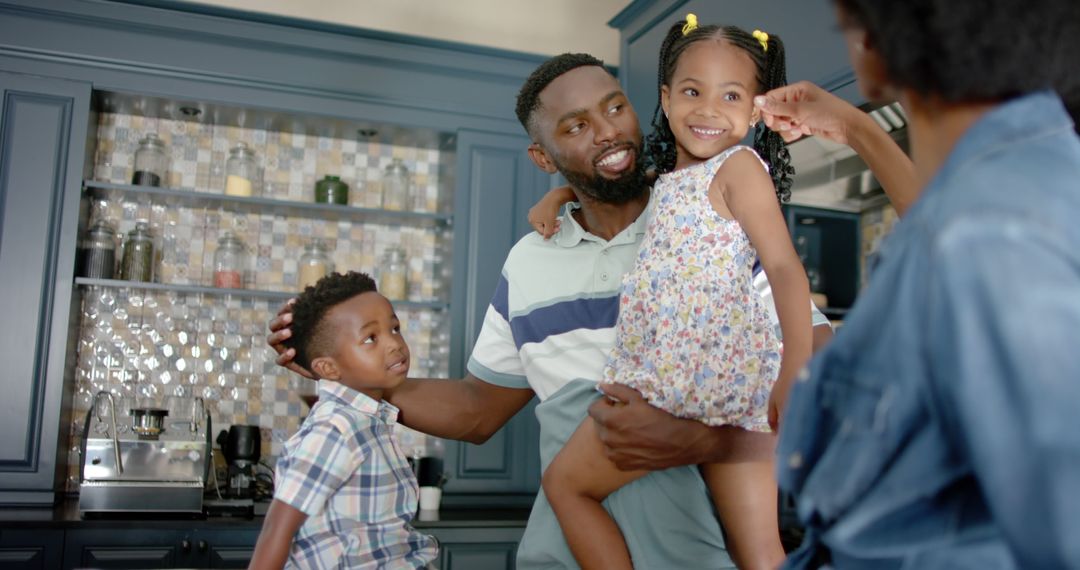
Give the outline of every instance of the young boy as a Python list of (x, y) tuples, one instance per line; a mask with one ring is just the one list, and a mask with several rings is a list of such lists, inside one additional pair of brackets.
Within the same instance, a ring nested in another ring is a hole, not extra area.
[(414, 474), (390, 433), (399, 410), (382, 399), (383, 391), (401, 384), (409, 371), (410, 354), (391, 303), (377, 291), (374, 281), (366, 274), (351, 272), (326, 276), (299, 296), (294, 306), (292, 338), (287, 341), (296, 351), (296, 360), (319, 377), (318, 401), (296, 434), (287, 443), (277, 466), (276, 489), (249, 568), (423, 568), (437, 556), (436, 541), (409, 526), (417, 507), (418, 487)]

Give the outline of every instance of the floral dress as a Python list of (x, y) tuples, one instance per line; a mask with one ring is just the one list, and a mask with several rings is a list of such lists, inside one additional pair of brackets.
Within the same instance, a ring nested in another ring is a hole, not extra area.
[(735, 146), (702, 163), (662, 175), (654, 187), (649, 224), (634, 268), (623, 278), (615, 345), (604, 371), (602, 381), (620, 383), (640, 391), (649, 402), (677, 416), (696, 419), (710, 425), (732, 425), (749, 430), (768, 432), (767, 407), (771, 390), (779, 374), (782, 349), (763, 300), (752, 284), (756, 250), (737, 221), (717, 215), (708, 198), (709, 186), (718, 169), (729, 156), (741, 150), (757, 154), (747, 146)]

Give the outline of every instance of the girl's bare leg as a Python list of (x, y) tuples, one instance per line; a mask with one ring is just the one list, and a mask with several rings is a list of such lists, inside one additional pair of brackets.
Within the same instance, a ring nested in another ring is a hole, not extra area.
[(747, 438), (746, 444), (755, 450), (748, 461), (735, 463), (714, 463), (701, 465), (702, 472), (727, 533), (729, 554), (741, 570), (775, 569), (784, 561), (785, 555), (780, 541), (778, 525), (777, 485), (775, 480), (773, 457), (775, 446), (775, 434), (733, 430), (732, 437)]
[(632, 569), (631, 558), (624, 539), (617, 525), (601, 504), (606, 497), (623, 486), (645, 475), (647, 471), (621, 471), (608, 460), (596, 432), (596, 426), (591, 417), (587, 417), (551, 463), (542, 478), (543, 490), (557, 517), (572, 554), (584, 570), (596, 569), (601, 570)]

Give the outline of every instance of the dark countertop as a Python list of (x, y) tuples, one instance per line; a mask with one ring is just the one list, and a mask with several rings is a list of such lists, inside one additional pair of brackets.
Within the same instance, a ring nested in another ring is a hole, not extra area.
[[(206, 528), (244, 530), (257, 530), (261, 528), (264, 517), (223, 516), (191, 517), (147, 514), (99, 515), (84, 519), (79, 513), (77, 500), (69, 499), (51, 508), (0, 508), (0, 527), (67, 529), (129, 527), (134, 528), (177, 529)], [(455, 507), (441, 509), (437, 514), (438, 520), (432, 520), (426, 511), (412, 521), (415, 528), (493, 527), (524, 527), (528, 519), (529, 508), (469, 508)]]

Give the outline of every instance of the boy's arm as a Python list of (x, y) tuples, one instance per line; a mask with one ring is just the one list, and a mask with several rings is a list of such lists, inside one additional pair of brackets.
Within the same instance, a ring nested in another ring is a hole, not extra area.
[(544, 239), (548, 239), (558, 231), (559, 227), (558, 214), (563, 205), (576, 200), (576, 196), (569, 186), (561, 186), (551, 190), (529, 210), (527, 219), (530, 224)]
[(262, 570), (283, 568), (287, 560), (295, 534), (307, 519), (307, 515), (301, 511), (275, 498), (270, 505), (251, 560), (248, 568)]

